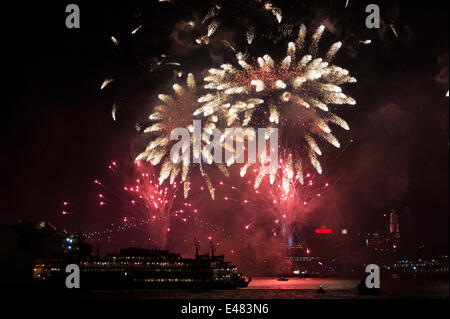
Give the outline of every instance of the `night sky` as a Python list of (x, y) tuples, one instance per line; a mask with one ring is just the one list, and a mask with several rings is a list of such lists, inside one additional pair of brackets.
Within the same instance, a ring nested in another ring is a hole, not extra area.
[[(120, 218), (120, 214), (98, 210), (93, 178), (103, 178), (108, 162), (131, 163), (143, 146), (142, 136), (136, 133), (135, 124), (148, 116), (158, 93), (169, 88), (175, 68), (166, 66), (149, 73), (140, 62), (151, 63), (152, 58), (164, 53), (182, 63), (182, 70), (199, 73), (224, 61), (233, 61), (218, 43), (213, 42), (210, 47), (197, 47), (180, 35), (179, 22), (184, 19), (203, 18), (210, 6), (210, 1), (179, 1), (175, 4), (153, 1), (124, 1), (120, 4), (101, 1), (76, 1), (81, 11), (81, 29), (65, 28), (65, 6), (71, 2), (38, 3), (2, 6), (2, 48), (6, 55), (2, 72), (6, 97), (2, 112), (3, 146), (2, 159), (3, 177), (2, 224), (10, 224), (19, 220), (47, 220), (58, 226), (74, 230), (98, 230)], [(329, 31), (322, 42), (328, 44), (337, 39), (345, 43), (334, 63), (349, 69), (359, 82), (345, 88), (358, 104), (340, 112), (352, 129), (348, 132), (339, 132), (339, 137), (343, 142), (354, 140), (330, 170), (330, 179), (340, 179), (324, 204), (320, 205), (308, 221), (314, 224), (347, 224), (354, 230), (371, 230), (386, 209), (396, 208), (400, 213), (407, 205), (416, 218), (416, 236), (432, 252), (448, 252), (449, 179), (448, 100), (445, 96), (448, 89), (448, 1), (350, 1), (347, 10), (343, 1), (274, 1), (283, 11), (286, 22), (309, 25), (309, 30), (323, 23)], [(245, 16), (264, 34), (272, 24), (263, 22), (268, 16), (245, 14), (250, 5), (241, 6), (232, 0), (223, 19), (223, 28), (217, 35), (234, 40), (239, 46), (241, 27), (246, 24)], [(365, 5), (376, 2), (381, 8), (382, 28), (369, 30), (365, 26)], [(70, 201), (73, 205), (73, 215), (61, 216), (62, 201)], [(331, 148), (325, 147), (324, 167), (338, 154)], [(111, 107), (114, 101), (119, 101), (118, 119), (115, 123), (111, 117)], [(107, 76), (116, 79), (107, 89), (100, 91), (100, 85)], [(265, 50), (255, 49), (261, 55), (275, 40), (265, 38), (260, 41)], [(110, 42), (112, 34), (119, 39), (121, 45), (118, 49)], [(131, 30), (142, 24), (142, 29), (134, 37), (130, 36)], [(280, 39), (275, 46), (284, 49), (288, 40)], [(220, 207), (213, 215), (239, 207)], [(370, 38), (373, 44), (365, 46), (358, 42)], [(389, 26), (392, 22), (396, 27), (398, 39)]]

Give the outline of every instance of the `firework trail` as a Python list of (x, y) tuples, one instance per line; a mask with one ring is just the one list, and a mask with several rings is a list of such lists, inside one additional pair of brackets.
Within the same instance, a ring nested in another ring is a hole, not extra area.
[[(296, 175), (290, 163), (291, 160), (288, 155), (285, 159), (281, 158), (279, 164), (280, 172), (273, 184), (266, 182), (261, 184), (261, 188), (255, 189), (250, 187), (246, 188), (244, 183), (244, 187), (231, 186), (233, 195), (224, 197), (225, 201), (236, 201), (241, 205), (257, 211), (259, 216), (261, 212), (268, 212), (273, 219), (273, 223), (270, 230), (273, 235), (281, 241), (286, 242), (292, 238), (292, 229), (296, 222), (305, 217), (307, 213), (313, 210), (317, 201), (319, 201), (330, 186), (329, 182), (321, 182), (322, 179), (316, 174), (306, 173), (305, 176)], [(245, 230), (250, 230), (254, 224), (258, 222), (258, 217), (254, 220), (249, 220), (244, 227)], [(254, 168), (249, 175), (253, 174), (255, 176), (259, 175), (258, 168)], [(250, 185), (252, 181), (248, 180), (246, 184)]]
[(142, 25), (139, 25), (138, 27), (132, 30), (131, 34), (133, 35), (137, 33), (142, 27)]
[[(170, 136), (173, 130), (177, 128), (187, 128), (189, 132), (193, 133), (194, 129), (193, 122), (194, 118), (193, 111), (200, 106), (199, 101), (199, 96), (194, 76), (190, 73), (187, 77), (187, 86), (185, 87), (174, 83), (173, 88), (175, 95), (160, 94), (159, 99), (163, 103), (155, 107), (148, 119), (154, 123), (145, 129), (143, 133), (150, 133), (152, 137), (145, 151), (139, 154), (136, 159), (137, 162), (144, 160), (149, 162), (153, 165), (161, 165), (159, 177), (159, 184), (162, 185), (165, 180), (169, 179), (170, 185), (174, 183), (177, 177), (181, 175), (181, 179), (184, 185), (184, 195), (186, 199), (189, 191), (189, 177), (192, 163), (199, 162), (198, 167), (213, 200), (215, 195), (213, 186), (209, 176), (203, 166), (201, 159), (202, 157), (208, 164), (212, 164), (212, 154), (206, 150), (205, 146), (211, 143), (209, 136), (217, 126), (219, 119), (216, 114), (206, 118), (201, 128), (201, 140), (197, 142), (197, 134), (192, 134), (190, 134), (190, 139), (186, 141), (182, 146), (182, 155), (178, 154), (171, 158), (170, 153), (171, 148), (178, 141), (171, 141)], [(228, 170), (223, 164), (215, 163), (221, 172), (228, 177)], [(195, 146), (197, 143), (201, 144), (201, 153)], [(194, 160), (191, 160), (191, 153)], [(189, 153), (186, 149), (190, 149)], [(181, 155), (181, 160), (177, 163), (180, 158)]]
[(115, 103), (114, 102), (112, 107), (111, 114), (111, 115), (114, 121), (116, 121), (116, 115), (118, 107), (119, 106)]
[(102, 90), (109, 84), (115, 80), (111, 78), (108, 78), (104, 80), (101, 85), (100, 90)]
[(63, 201), (61, 211), (61, 215), (69, 215), (73, 214), (73, 211), (74, 207), (73, 203), (72, 203), (68, 201)]
[(360, 40), (359, 43), (362, 44), (366, 45), (371, 44), (372, 41), (369, 39), (367, 40)]
[[(205, 103), (193, 113), (207, 116), (218, 113), (223, 113), (224, 109), (244, 126), (251, 124), (255, 126), (279, 129), (280, 145), (282, 149), (292, 150), (292, 159), (295, 169), (301, 171), (301, 157), (308, 153), (309, 160), (319, 174), (323, 171), (317, 156), (322, 155), (316, 139), (324, 140), (338, 148), (340, 144), (331, 131), (329, 122), (349, 131), (348, 123), (330, 111), (329, 105), (357, 104), (354, 99), (342, 93), (341, 84), (356, 83), (356, 79), (350, 76), (348, 71), (330, 63), (341, 46), (341, 42), (334, 43), (329, 49), (324, 59), (317, 57), (318, 45), (325, 28), (321, 25), (312, 36), (308, 48), (306, 41), (306, 27), (301, 25), (296, 41), (288, 44), (287, 56), (281, 62), (275, 62), (268, 54), (253, 60), (240, 53), (236, 53), (238, 68), (230, 64), (223, 64), (220, 69), (213, 68), (209, 70), (209, 75), (204, 79), (207, 83), (204, 87), (216, 93), (208, 93), (199, 100)], [(271, 183), (275, 178), (275, 173), (271, 173)]]
[[(283, 18), (281, 9), (268, 1), (254, 0), (250, 0), (245, 2), (236, 2), (228, 1), (218, 2), (214, 1), (210, 8), (201, 21), (195, 22), (193, 21), (185, 22), (186, 26), (196, 35), (194, 39), (195, 43), (199, 45), (209, 45), (213, 37), (222, 29), (230, 29), (227, 22), (230, 18), (228, 13), (233, 12), (232, 20), (234, 24), (231, 29), (236, 30), (236, 23), (238, 23), (240, 28), (244, 30), (244, 38), (248, 45), (252, 43), (257, 34), (256, 27), (251, 24), (262, 18), (266, 21), (272, 20), (277, 24), (281, 24)], [(241, 15), (236, 17), (236, 12)]]
[(389, 26), (397, 39), (399, 37), (394, 24), (393, 23), (389, 25)]
[(119, 46), (119, 42), (116, 37), (112, 36), (111, 35), (111, 40), (115, 46)]
[(135, 198), (130, 201), (133, 206), (140, 217), (148, 218), (150, 221), (151, 228), (161, 246), (165, 247), (167, 240), (167, 234), (170, 230), (172, 217), (182, 219), (185, 223), (190, 216), (188, 212), (197, 213), (197, 210), (192, 208), (192, 203), (177, 200), (178, 186), (177, 182), (167, 186), (163, 186), (159, 185), (157, 176), (153, 174), (151, 168), (149, 173), (145, 166), (137, 163), (137, 168), (140, 173), (140, 177), (136, 179), (134, 185), (124, 187), (124, 191), (129, 192)]
[(276, 19), (278, 23), (281, 23), (282, 19), (282, 11), (280, 8), (276, 7), (270, 2), (266, 2), (265, 4), (264, 2), (264, 9), (271, 12)]
[[(113, 223), (102, 234), (110, 234), (114, 230), (123, 230), (133, 228), (139, 228), (152, 236), (159, 247), (164, 248), (167, 241), (167, 235), (170, 230), (171, 224), (175, 219), (179, 219), (184, 223), (188, 222), (191, 218), (197, 216), (198, 210), (194, 208), (192, 203), (182, 200), (182, 196), (178, 196), (180, 192), (179, 184), (175, 182), (171, 185), (163, 186), (159, 185), (157, 176), (154, 172), (154, 168), (144, 165), (140, 163), (136, 163), (134, 170), (134, 178), (132, 182), (118, 188), (117, 185), (108, 186), (97, 179), (93, 181), (100, 189), (97, 195), (98, 203), (99, 208), (109, 206), (124, 214), (123, 222), (115, 228)], [(117, 163), (113, 161), (108, 167), (113, 174), (122, 180), (124, 179)], [(86, 235), (88, 239), (100, 233), (93, 232)]]

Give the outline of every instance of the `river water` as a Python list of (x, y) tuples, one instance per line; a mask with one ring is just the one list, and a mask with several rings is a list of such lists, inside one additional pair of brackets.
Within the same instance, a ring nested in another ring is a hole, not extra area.
[[(112, 298), (151, 299), (155, 298), (172, 299), (363, 299), (430, 298), (449, 299), (449, 281), (448, 276), (415, 277), (381, 278), (381, 293), (377, 296), (359, 296), (356, 287), (359, 283), (359, 279), (327, 278), (291, 278), (287, 281), (279, 281), (275, 278), (253, 278), (248, 287), (235, 290), (139, 290), (127, 292), (93, 292), (90, 297), (97, 298)], [(315, 291), (321, 286), (325, 289), (326, 294), (319, 294)]]

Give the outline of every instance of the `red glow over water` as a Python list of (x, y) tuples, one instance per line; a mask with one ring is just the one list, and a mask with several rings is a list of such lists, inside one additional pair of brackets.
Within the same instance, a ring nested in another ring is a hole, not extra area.
[(278, 278), (253, 278), (249, 285), (246, 289), (314, 289), (318, 289), (321, 284), (324, 289), (334, 289), (332, 290), (340, 289), (354, 289), (358, 285), (359, 281), (357, 280), (341, 279), (319, 278), (294, 278), (290, 277), (288, 281), (278, 281)]

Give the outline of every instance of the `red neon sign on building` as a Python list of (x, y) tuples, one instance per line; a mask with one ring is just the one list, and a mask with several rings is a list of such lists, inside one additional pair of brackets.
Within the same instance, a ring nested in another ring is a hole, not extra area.
[(318, 234), (330, 234), (332, 233), (332, 229), (328, 228), (326, 228), (328, 227), (323, 225), (323, 226), (320, 227), (322, 228), (315, 229), (315, 233)]

